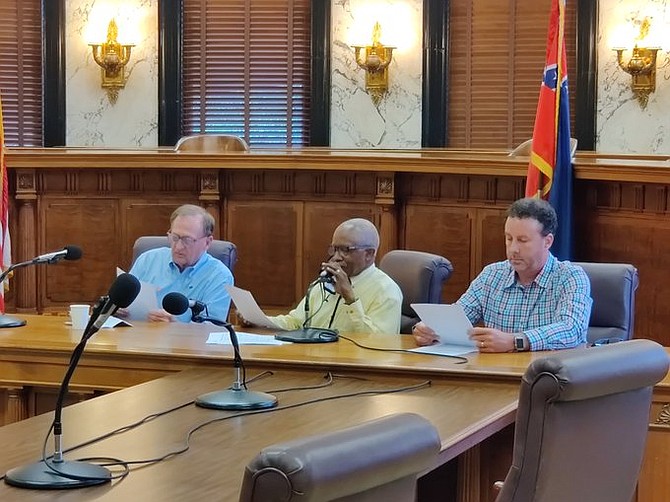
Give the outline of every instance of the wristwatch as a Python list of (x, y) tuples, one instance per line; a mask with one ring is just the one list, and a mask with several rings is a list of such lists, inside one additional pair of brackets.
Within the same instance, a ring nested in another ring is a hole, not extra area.
[(522, 335), (517, 335), (515, 336), (514, 337), (514, 348), (516, 352), (524, 351), (526, 350), (525, 345), (525, 337)]

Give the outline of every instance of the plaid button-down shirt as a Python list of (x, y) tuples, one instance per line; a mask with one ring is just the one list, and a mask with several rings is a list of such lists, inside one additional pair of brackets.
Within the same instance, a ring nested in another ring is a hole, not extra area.
[(507, 260), (486, 266), (458, 301), (473, 324), (482, 323), (485, 327), (494, 328), (511, 333), (523, 333), (529, 340), (531, 350), (548, 350), (569, 348), (585, 342), (592, 304), (589, 279), (582, 268), (569, 262), (560, 262), (549, 253), (549, 257), (540, 273), (530, 285), (524, 286), (519, 283), (512, 267)]

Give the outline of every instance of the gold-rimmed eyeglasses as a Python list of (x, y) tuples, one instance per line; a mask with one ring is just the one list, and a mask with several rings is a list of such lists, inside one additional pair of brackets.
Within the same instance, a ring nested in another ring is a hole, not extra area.
[(198, 241), (209, 236), (205, 236), (207, 235), (201, 237), (195, 238), (188, 236), (181, 236), (172, 232), (167, 232), (168, 240), (170, 244), (175, 245), (180, 241), (185, 247), (189, 247), (193, 245)]

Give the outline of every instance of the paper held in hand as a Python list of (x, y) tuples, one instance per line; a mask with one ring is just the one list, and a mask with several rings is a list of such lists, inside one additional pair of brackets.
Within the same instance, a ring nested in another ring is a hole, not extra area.
[(439, 344), (412, 349), (415, 352), (443, 355), (459, 355), (476, 351), (476, 344), (468, 336), (468, 332), (473, 327), (460, 305), (456, 304), (410, 304), (422, 321), (436, 332), (440, 340)]
[(230, 285), (225, 285), (226, 290), (228, 291), (236, 308), (243, 318), (250, 323), (256, 326), (272, 329), (281, 330), (283, 329), (274, 323), (265, 315), (253, 296), (249, 291)]

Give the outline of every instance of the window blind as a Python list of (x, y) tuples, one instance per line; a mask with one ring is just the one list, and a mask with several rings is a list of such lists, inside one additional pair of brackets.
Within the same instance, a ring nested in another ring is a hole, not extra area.
[(275, 147), (309, 145), (310, 77), (310, 0), (184, 0), (183, 6), (182, 115), (182, 135), (205, 133), (233, 134), (244, 138), (252, 147)]
[(40, 0), (3, 0), (0, 4), (0, 60), (0, 94), (2, 105), (5, 142), (6, 146), (42, 146), (42, 25)]
[[(511, 148), (532, 137), (536, 108), (545, 61), (547, 32), (551, 0), (515, 0), (504, 2), (497, 0), (450, 0), (450, 38), (448, 131), (447, 146), (462, 148)], [(574, 133), (576, 66), (576, 2), (567, 2), (565, 33), (571, 113), (571, 129)]]

